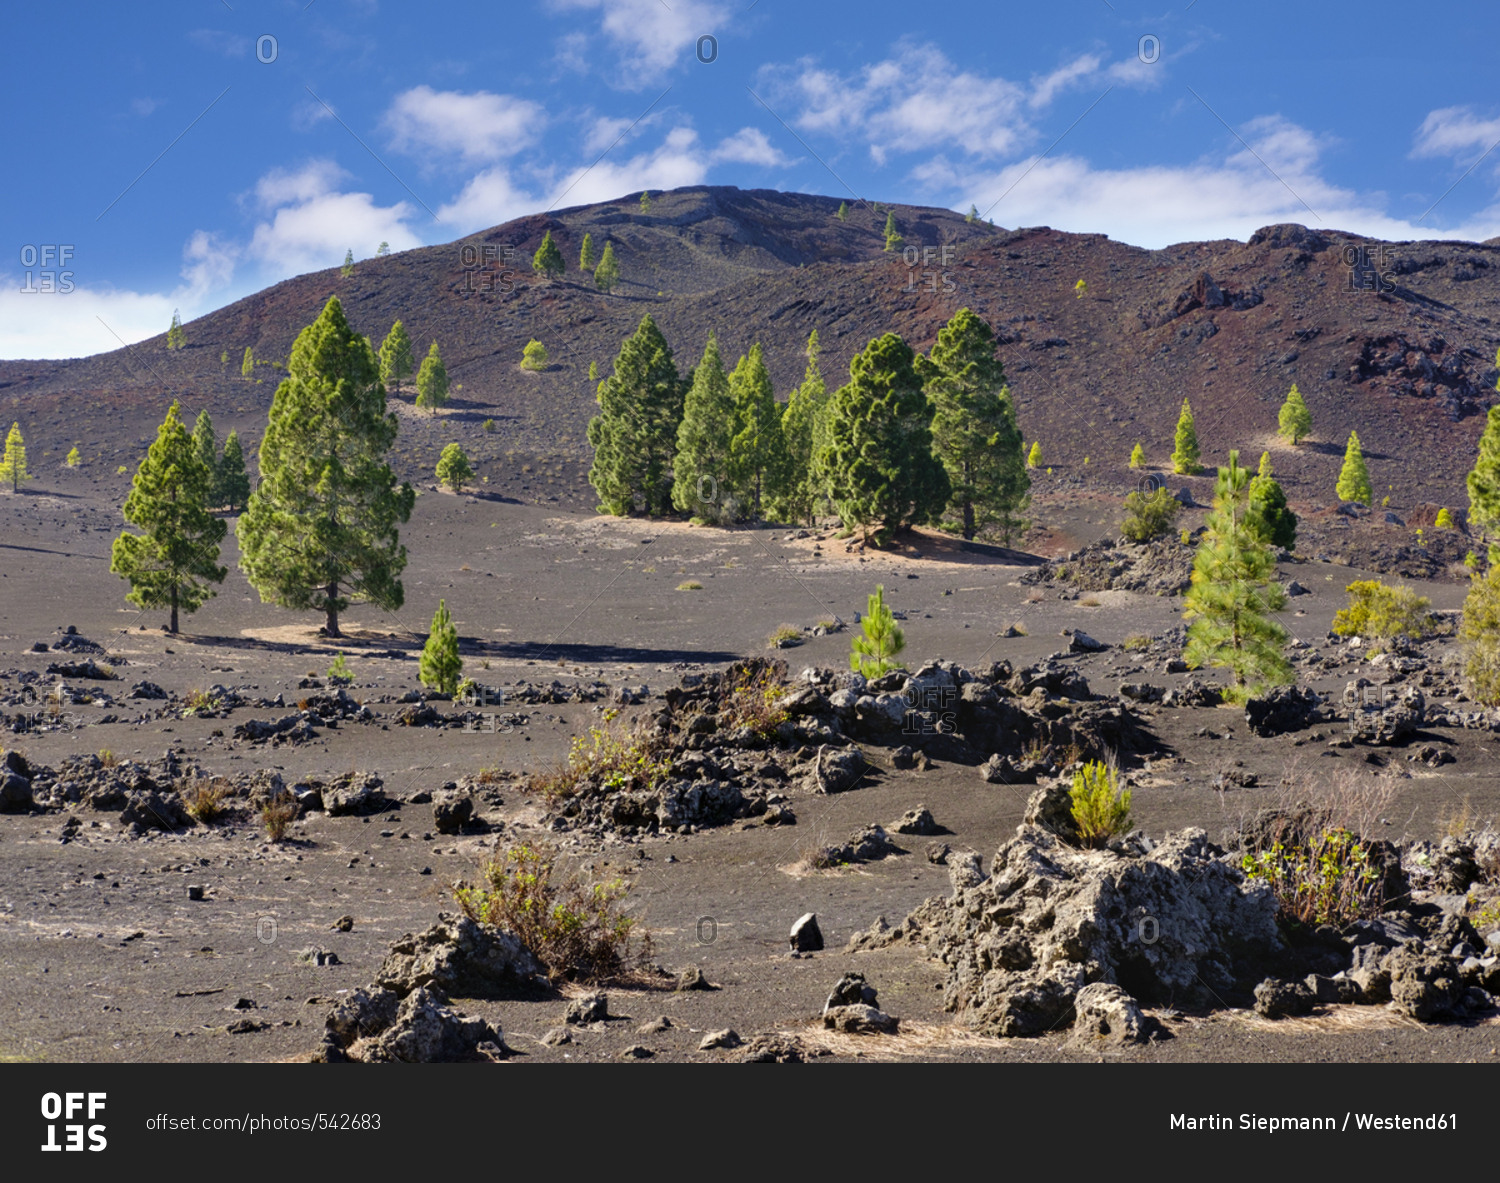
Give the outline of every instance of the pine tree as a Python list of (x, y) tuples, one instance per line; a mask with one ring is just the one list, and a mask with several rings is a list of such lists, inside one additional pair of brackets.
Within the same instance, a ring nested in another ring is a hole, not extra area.
[(884, 231), (885, 243), (884, 250), (891, 253), (904, 244), (904, 239), (899, 233), (893, 209), (888, 214)]
[(166, 344), (169, 351), (185, 348), (185, 335), (178, 311), (174, 309), (172, 320), (167, 333)]
[(1373, 500), (1373, 490), (1356, 432), (1351, 431), (1342, 468), (1336, 487), (1336, 494), (1341, 500), (1369, 506)]
[(671, 473), (679, 425), (683, 417), (685, 391), (668, 344), (650, 316), (646, 314), (635, 333), (624, 342), (609, 377), (599, 383), (597, 397), (601, 412), (589, 422), (587, 439), (596, 451), (588, 479), (601, 500), (600, 512), (623, 516), (642, 511), (650, 515), (670, 513), (673, 483)]
[(640, 198), (639, 204), (643, 213), (648, 213), (652, 206), (652, 200), (648, 191), (643, 191)]
[(352, 253), (352, 249), (348, 249), (340, 272), (345, 279), (351, 277), (354, 271), (354, 259)]
[(1267, 544), (1247, 525), (1250, 497), (1250, 473), (1238, 465), (1238, 452), (1231, 451), (1228, 468), (1220, 468), (1207, 533), (1197, 547), (1184, 615), (1190, 622), (1183, 658), (1190, 668), (1216, 666), (1231, 669), (1235, 683), (1225, 697), (1237, 702), (1261, 693), (1268, 687), (1292, 682), (1294, 673), (1283, 652), (1289, 634), (1270, 616), (1285, 607), (1286, 594), (1276, 580), (1275, 560)]
[(1176, 429), (1174, 450), (1171, 457), (1174, 474), (1196, 475), (1200, 470), (1200, 458), (1199, 445), (1189, 402), (1185, 398)]
[(591, 233), (585, 233), (581, 246), (579, 267), (581, 271), (592, 272), (597, 265)]
[(802, 384), (792, 392), (781, 420), (782, 432), (787, 451), (788, 474), (783, 493), (771, 509), (780, 521), (811, 523), (823, 497), (824, 481), (815, 464), (815, 459), (822, 447), (826, 446), (826, 409), (830, 400), (817, 363), (819, 350), (818, 333), (814, 329), (809, 338), (806, 349), (807, 364)]
[(1137, 469), (1146, 465), (1147, 459), (1142, 446), (1140, 443), (1136, 443), (1131, 453), (1128, 466), (1132, 469)]
[(914, 352), (898, 335), (888, 333), (876, 339), (850, 361), (850, 381), (835, 393), (829, 411), (829, 440), (818, 462), (833, 480), (830, 493), (846, 528), (860, 528), (868, 540), (872, 526), (881, 544), (893, 532), (933, 520), (945, 510), (952, 490), (945, 469), (932, 452), (931, 409), (914, 366)]
[(228, 508), (231, 513), (242, 513), (246, 507), (250, 493), (250, 479), (246, 470), (243, 449), (236, 430), (231, 430), (225, 441), (222, 458), (218, 467), (218, 483), (214, 503)]
[(1004, 542), (1008, 545), (1027, 504), (1030, 485), (1023, 453), (1024, 446), (1002, 365), (995, 355), (995, 338), (990, 326), (968, 308), (961, 308), (940, 332), (927, 358), (917, 358), (917, 368), (934, 411), (931, 428), (934, 450), (946, 469), (951, 487), (951, 507), (960, 514), (964, 539), (972, 540), (979, 530), (993, 522), (999, 524)]
[(591, 382), (597, 382), (599, 378), (597, 363), (596, 361), (590, 361), (588, 371), (588, 377)]
[(1451, 512), (1447, 507), (1441, 507), (1434, 521), (1434, 527), (1437, 529), (1452, 530), (1456, 529), (1456, 524)]
[(529, 371), (545, 371), (549, 363), (547, 351), (541, 342), (533, 339), (523, 348), (522, 368)]
[(383, 257), (390, 254), (390, 248), (387, 241), (382, 241), (377, 248), (376, 255), (379, 257)]
[(385, 459), (399, 431), (395, 415), (388, 412), (376, 360), (363, 338), (350, 328), (337, 297), (330, 299), (317, 321), (299, 333), (288, 364), (289, 375), (277, 388), (259, 455), (260, 485), (250, 496), (238, 526), (242, 567), (264, 601), (326, 613), (325, 634), (340, 637), (339, 616), (355, 594), (387, 611), (399, 610), (405, 598), (399, 577), (408, 560), (396, 527), (410, 518), (416, 494), (409, 484), (399, 485)]
[(564, 259), (549, 230), (547, 230), (543, 241), (534, 256), (532, 265), (535, 272), (550, 279), (562, 274), (565, 269)]
[(1279, 412), (1278, 419), (1279, 434), (1295, 446), (1311, 433), (1311, 417), (1310, 412), (1295, 382), (1291, 388)]
[(734, 401), (734, 432), (730, 453), (729, 481), (744, 518), (761, 519), (767, 503), (782, 496), (789, 473), (790, 463), (781, 429), (780, 415), (771, 379), (757, 342), (746, 356), (742, 356), (729, 378), (729, 388)]
[(439, 353), (437, 342), (433, 341), (418, 373), (416, 383), (418, 395), (415, 401), (416, 406), (430, 409), (432, 415), (436, 416), (438, 409), (447, 403), (449, 395), (449, 382), (445, 367)]
[(179, 403), (174, 401), (135, 477), (122, 509), (125, 522), (143, 529), (144, 534), (121, 533), (112, 546), (111, 571), (129, 580), (131, 587), (126, 600), (143, 608), (170, 608), (169, 633), (179, 632), (179, 610), (192, 613), (216, 593), (208, 583), (222, 583), (228, 571), (216, 563), (228, 526), (209, 512), (208, 502), (215, 476), (179, 416)]
[(846, 201), (841, 203), (835, 215), (841, 222), (847, 222), (848, 208)]
[(248, 380), (253, 377), (254, 366), (255, 364), (252, 348), (248, 345), (244, 351), (241, 368), (242, 377)]
[(715, 336), (711, 333), (686, 396), (683, 416), (677, 432), (672, 501), (678, 509), (708, 523), (720, 524), (736, 516), (728, 477), (735, 410), (729, 379), (725, 372)]
[(18, 422), (13, 422), (5, 443), (3, 458), (0, 458), (0, 483), (9, 482), (12, 486), (12, 493), (18, 493), (20, 483), (31, 478), (27, 469), (26, 450)]
[(217, 508), (220, 503), (216, 500), (219, 486), (219, 458), (217, 437), (209, 412), (204, 408), (197, 417), (192, 435), (192, 441), (199, 460), (211, 476), (205, 491), (206, 504), (210, 509)]
[(865, 677), (872, 679), (902, 667), (895, 659), (904, 650), (905, 642), (904, 633), (897, 624), (891, 610), (885, 605), (883, 585), (877, 585), (877, 589), (868, 599), (866, 612), (861, 620), (862, 633), (854, 637), (851, 646), (851, 668)]
[(458, 634), (443, 599), (433, 617), (429, 635), (419, 661), (419, 678), (422, 683), (440, 693), (451, 695), (456, 692), (463, 666), (458, 643)]
[(597, 288), (606, 293), (610, 292), (618, 283), (620, 278), (620, 271), (614, 254), (612, 242), (606, 241), (604, 251), (599, 263), (594, 272), (594, 277)]
[(379, 354), (380, 378), (390, 391), (399, 397), (402, 380), (413, 372), (414, 362), (411, 342), (402, 321), (397, 319), (380, 346)]
[(472, 481), (474, 473), (466, 456), (458, 443), (451, 443), (446, 445), (437, 464), (435, 474), (438, 481), (457, 493), (465, 483)]
[(1034, 470), (1043, 466), (1043, 456), (1039, 441), (1034, 441), (1028, 453), (1026, 463), (1027, 468)]
[(965, 217), (966, 223), (973, 223), (979, 218), (979, 212), (976, 205), (971, 204), (970, 209)]
[(223, 350), (221, 353), (221, 370), (227, 370), (227, 367), (229, 359), (229, 355), (227, 350)]
[(69, 468), (77, 468), (81, 462), (81, 455), (76, 445), (69, 450), (65, 462)]
[(1490, 407), (1480, 442), (1475, 466), (1466, 476), (1466, 486), (1469, 498), (1468, 521), (1486, 539), (1500, 532), (1500, 405)]
[(1274, 547), (1290, 551), (1295, 548), (1297, 516), (1289, 509), (1283, 488), (1274, 478), (1269, 453), (1263, 451), (1258, 473), (1250, 482), (1246, 525), (1263, 541)]

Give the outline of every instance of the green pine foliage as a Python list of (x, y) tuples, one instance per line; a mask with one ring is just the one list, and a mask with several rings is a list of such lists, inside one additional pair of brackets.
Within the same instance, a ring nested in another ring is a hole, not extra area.
[(1469, 500), (1468, 522), (1485, 538), (1500, 533), (1500, 404), (1490, 408), (1479, 444), (1478, 454), (1474, 468), (1467, 475), (1466, 484)]
[(330, 299), (318, 319), (299, 334), (288, 363), (289, 376), (278, 385), (259, 453), (260, 486), (251, 494), (238, 526), (242, 568), (262, 599), (293, 609), (324, 611), (326, 635), (340, 637), (339, 616), (355, 596), (388, 611), (397, 611), (405, 600), (400, 575), (408, 560), (396, 528), (410, 518), (416, 496), (410, 484), (399, 484), (385, 459), (399, 431), (396, 417), (388, 411), (376, 360), (365, 339), (350, 328), (337, 297)]
[(1071, 811), (1079, 844), (1088, 848), (1104, 848), (1112, 839), (1125, 836), (1131, 829), (1131, 791), (1118, 789), (1118, 771), (1111, 764), (1099, 761), (1090, 761), (1075, 771), (1070, 793)]
[(1184, 399), (1175, 434), (1175, 444), (1171, 459), (1173, 474), (1194, 475), (1200, 471), (1200, 451), (1192, 413), (1188, 400)]
[(459, 444), (451, 443), (446, 445), (437, 464), (435, 474), (438, 481), (457, 493), (465, 483), (472, 481), (474, 473), (468, 459)]
[(167, 333), (166, 342), (169, 351), (180, 350), (186, 347), (185, 334), (180, 319), (179, 311), (175, 310)]
[(1147, 459), (1142, 446), (1140, 443), (1135, 443), (1129, 459), (1129, 467), (1132, 469), (1138, 469), (1146, 465)]
[(217, 508), (219, 455), (217, 437), (209, 412), (205, 408), (197, 416), (192, 434), (192, 440), (198, 458), (210, 475), (209, 483), (206, 491), (207, 501), (210, 508)]
[(829, 409), (828, 442), (818, 460), (823, 472), (830, 474), (830, 495), (846, 528), (862, 530), (867, 541), (872, 531), (883, 545), (894, 532), (934, 520), (947, 508), (952, 489), (945, 469), (932, 451), (931, 409), (914, 366), (914, 350), (896, 334), (888, 333), (873, 341), (851, 360), (849, 382), (836, 391)]
[(747, 355), (741, 357), (729, 379), (729, 389), (734, 402), (734, 435), (730, 446), (729, 484), (743, 519), (761, 519), (767, 502), (778, 499), (784, 491), (789, 474), (790, 462), (781, 428), (781, 414), (760, 345), (756, 343)]
[(1373, 491), (1367, 467), (1362, 455), (1360, 443), (1356, 432), (1351, 431), (1342, 468), (1336, 487), (1336, 494), (1341, 500), (1369, 506), (1373, 500)]
[(70, 450), (65, 460), (66, 465), (71, 468), (75, 468), (79, 466), (82, 459), (81, 454), (75, 444)]
[(1500, 704), (1500, 565), (1491, 565), (1486, 572), (1472, 571), (1470, 589), (1463, 606), (1459, 636), (1466, 646), (1464, 671), (1471, 698), (1489, 708)]
[(14, 422), (6, 438), (3, 456), (0, 460), (0, 483), (10, 483), (12, 493), (19, 493), (19, 484), (31, 478), (28, 471), (25, 444), (18, 422)]
[(677, 434), (672, 504), (692, 517), (711, 524), (722, 524), (734, 517), (734, 506), (730, 505), (731, 487), (728, 479), (735, 413), (734, 399), (714, 335), (710, 333), (702, 359), (694, 371)]
[(638, 202), (643, 213), (648, 213), (653, 205), (652, 200), (648, 191), (643, 191)]
[(462, 672), (463, 664), (459, 651), (458, 635), (444, 600), (440, 600), (438, 608), (434, 615), (429, 634), (419, 661), (419, 678), (422, 684), (440, 693), (452, 695), (456, 692)]
[(242, 377), (248, 380), (253, 378), (255, 362), (252, 348), (248, 345), (244, 351), (241, 368)]
[(950, 508), (959, 515), (963, 537), (971, 541), (982, 528), (996, 524), (1006, 545), (1024, 524), (1021, 516), (1029, 502), (1030, 482), (1023, 453), (1024, 445), (1003, 368), (995, 353), (995, 340), (990, 326), (968, 308), (961, 308), (939, 333), (928, 357), (916, 359), (933, 411), (931, 430), (934, 450), (946, 469), (951, 489)]
[(218, 465), (216, 489), (213, 500), (214, 504), (228, 509), (230, 513), (238, 514), (243, 512), (247, 505), (251, 489), (250, 478), (246, 469), (243, 447), (236, 430), (231, 430), (225, 441), (223, 453)]
[(554, 241), (549, 229), (534, 256), (532, 265), (535, 272), (549, 279), (555, 278), (565, 271), (565, 263), (560, 250)]
[(597, 382), (599, 378), (598, 366), (596, 361), (590, 361), (588, 371), (588, 377), (591, 382)]
[(545, 371), (550, 363), (545, 347), (540, 341), (533, 339), (523, 348), (523, 358), (520, 366), (526, 370), (536, 372)]
[(1043, 454), (1038, 441), (1034, 441), (1027, 455), (1026, 465), (1028, 469), (1040, 469), (1043, 465)]
[(1140, 490), (1130, 493), (1124, 500), (1126, 515), (1121, 525), (1121, 534), (1132, 542), (1144, 543), (1169, 533), (1183, 505), (1165, 488), (1159, 488), (1149, 493)]
[(1295, 382), (1291, 388), (1279, 412), (1278, 419), (1279, 434), (1294, 446), (1311, 433), (1311, 414)]
[(592, 272), (597, 265), (598, 261), (595, 255), (593, 240), (591, 233), (585, 233), (581, 246), (579, 267), (581, 271)]
[(624, 342), (609, 377), (599, 383), (597, 398), (601, 412), (588, 425), (587, 438), (595, 453), (589, 479), (600, 499), (600, 512), (621, 516), (642, 512), (648, 515), (663, 515), (671, 512), (673, 487), (672, 466), (684, 405), (685, 391), (667, 342), (649, 314), (644, 316), (636, 332)]
[(894, 252), (903, 246), (904, 238), (900, 235), (893, 210), (890, 210), (888, 215), (884, 230), (885, 245), (883, 249), (887, 252)]
[(620, 270), (615, 255), (612, 242), (607, 241), (598, 265), (594, 271), (594, 278), (596, 286), (601, 292), (610, 293), (620, 280)]
[(1261, 456), (1258, 474), (1250, 481), (1246, 525), (1266, 544), (1289, 551), (1295, 549), (1297, 516), (1290, 510), (1282, 486), (1274, 479), (1268, 451)]
[(1441, 507), (1436, 517), (1434, 523), (1435, 529), (1452, 530), (1457, 529), (1455, 521), (1451, 512), (1447, 507)]
[(973, 223), (979, 218), (979, 212), (976, 205), (971, 204), (970, 210), (965, 216), (966, 223)]
[(827, 410), (830, 399), (818, 366), (819, 342), (815, 329), (810, 335), (806, 349), (807, 363), (803, 381), (791, 394), (781, 420), (782, 433), (787, 452), (788, 473), (783, 492), (773, 505), (772, 511), (780, 521), (813, 523), (814, 516), (824, 500), (825, 477), (816, 469), (815, 458), (826, 444)]
[(877, 678), (888, 672), (904, 668), (896, 659), (905, 648), (904, 633), (896, 623), (893, 613), (884, 603), (884, 585), (878, 585), (876, 591), (868, 597), (867, 610), (861, 620), (861, 633), (853, 638), (851, 649), (851, 669), (870, 679)]
[(139, 535), (127, 532), (114, 539), (110, 569), (130, 582), (126, 600), (143, 608), (169, 608), (169, 632), (179, 631), (179, 611), (192, 613), (216, 593), (209, 584), (223, 582), (228, 570), (216, 562), (228, 525), (210, 513), (208, 503), (215, 477), (179, 416), (180, 403), (174, 401), (134, 479), (122, 510), (125, 522), (143, 530)]
[(389, 391), (399, 396), (402, 381), (413, 373), (414, 361), (411, 342), (402, 321), (398, 319), (394, 323), (380, 346), (379, 356), (380, 378)]
[(346, 249), (346, 256), (341, 268), (341, 275), (346, 279), (352, 276), (354, 269), (354, 260), (351, 249)]
[(1276, 580), (1275, 560), (1268, 546), (1247, 523), (1251, 474), (1238, 465), (1238, 451), (1231, 451), (1229, 467), (1220, 469), (1206, 534), (1197, 547), (1184, 615), (1190, 622), (1183, 658), (1190, 668), (1212, 666), (1229, 668), (1234, 680), (1225, 697), (1242, 702), (1271, 686), (1291, 683), (1294, 673), (1283, 652), (1289, 633), (1271, 616), (1285, 607), (1287, 595)]
[(840, 205), (835, 215), (841, 222), (847, 221), (848, 211), (847, 203), (841, 201)]
[(438, 410), (447, 403), (449, 396), (449, 380), (436, 341), (433, 341), (418, 373), (416, 383), (418, 394), (415, 402), (416, 406), (430, 409), (432, 415), (436, 416)]

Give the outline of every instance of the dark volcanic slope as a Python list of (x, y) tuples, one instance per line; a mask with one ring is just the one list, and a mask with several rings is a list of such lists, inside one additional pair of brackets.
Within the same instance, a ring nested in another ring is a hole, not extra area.
[[(480, 459), (519, 454), (587, 459), (583, 429), (594, 408), (589, 362), (606, 374), (621, 341), (649, 311), (662, 327), (686, 371), (713, 330), (730, 359), (761, 340), (782, 396), (802, 374), (802, 345), (812, 328), (821, 331), (825, 376), (836, 385), (852, 354), (881, 332), (896, 331), (924, 350), (955, 309), (970, 305), (995, 324), (1028, 440), (1039, 439), (1058, 479), (1118, 485), (1135, 441), (1158, 463), (1166, 458), (1181, 400), (1191, 398), (1206, 462), (1241, 446), (1252, 463), (1275, 429), (1275, 409), (1294, 380), (1313, 409), (1312, 445), (1277, 453), (1276, 466), (1303, 507), (1329, 504), (1347, 431), (1357, 427), (1380, 495), (1390, 486), (1393, 505), (1466, 504), (1462, 486), (1495, 385), (1500, 247), (1493, 243), (1380, 243), (1294, 226), (1267, 227), (1245, 244), (1229, 240), (1146, 251), (1093, 235), (995, 228), (943, 210), (895, 207), (913, 265), (882, 248), (885, 212), (854, 206), (846, 223), (836, 220), (837, 198), (696, 186), (660, 195), (646, 214), (633, 198), (522, 219), (452, 244), (362, 262), (347, 281), (336, 268), (290, 280), (186, 325), (188, 349), (168, 354), (163, 336), (124, 350), (68, 362), (0, 362), (0, 391), (37, 457), (59, 458), (93, 423), (111, 427), (84, 456), (133, 468), (172, 396), (257, 440), (280, 370), (262, 366), (259, 386), (238, 377), (239, 358), (248, 344), (260, 358), (284, 360), (297, 333), (333, 294), (377, 344), (397, 316), (405, 321), (420, 354), (436, 338), (456, 387), (450, 411), (434, 422), (407, 415), (402, 454), (420, 468), (454, 437)], [(614, 243), (624, 280), (614, 294), (601, 295), (575, 266), (583, 233)], [(571, 267), (561, 282), (534, 277), (529, 260), (549, 228)], [(540, 375), (519, 370), (522, 347), (534, 336), (548, 346), (552, 367)], [(480, 434), (486, 417), (498, 421), (495, 435)]]

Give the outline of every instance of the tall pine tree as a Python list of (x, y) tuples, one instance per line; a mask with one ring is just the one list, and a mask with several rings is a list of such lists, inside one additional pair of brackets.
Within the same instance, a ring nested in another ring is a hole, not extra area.
[(209, 412), (205, 408), (197, 416), (192, 434), (193, 444), (200, 460), (210, 474), (210, 480), (207, 491), (207, 503), (210, 508), (218, 508), (221, 503), (217, 499), (219, 488), (219, 461), (217, 437)]
[(933, 447), (946, 468), (952, 488), (951, 506), (960, 516), (964, 538), (972, 540), (981, 527), (997, 522), (1007, 546), (1020, 523), (1019, 515), (1027, 504), (1030, 485), (1020, 432), (1002, 366), (996, 355), (992, 328), (970, 310), (963, 307), (940, 332), (928, 358), (917, 358), (917, 370), (926, 380), (926, 391), (934, 410), (932, 425)]
[(831, 479), (830, 494), (847, 529), (861, 529), (867, 540), (872, 531), (883, 544), (893, 532), (933, 520), (944, 511), (952, 490), (943, 464), (932, 454), (931, 409), (914, 366), (914, 352), (898, 335), (888, 333), (873, 341), (850, 361), (850, 380), (835, 393), (829, 409), (829, 440), (818, 462)]
[(400, 608), (405, 596), (399, 577), (408, 560), (397, 529), (412, 513), (416, 494), (408, 483), (399, 485), (385, 458), (399, 431), (395, 414), (388, 413), (376, 359), (363, 337), (351, 330), (337, 297), (331, 299), (315, 322), (298, 334), (288, 366), (289, 376), (277, 388), (259, 455), (260, 486), (253, 492), (238, 525), (242, 568), (265, 602), (325, 612), (325, 634), (340, 637), (339, 615), (356, 596), (390, 612)]
[(583, 239), (580, 252), (580, 270), (591, 273), (597, 265), (597, 260), (595, 256), (593, 242), (591, 234), (586, 232)]
[(1200, 470), (1200, 451), (1192, 412), (1188, 400), (1184, 399), (1175, 434), (1175, 446), (1171, 457), (1173, 474), (1196, 475)]
[(818, 366), (819, 341), (817, 331), (813, 329), (806, 346), (807, 363), (803, 381), (791, 394), (781, 420), (782, 432), (787, 452), (788, 472), (782, 495), (772, 507), (772, 512), (782, 520), (811, 524), (824, 499), (824, 482), (815, 464), (817, 453), (826, 443), (828, 394)]
[(785, 487), (790, 465), (781, 427), (781, 414), (760, 345), (755, 343), (747, 356), (742, 356), (728, 380), (734, 403), (734, 433), (730, 457), (730, 482), (741, 507), (741, 517), (760, 519), (768, 502), (780, 497)]
[(225, 441), (222, 458), (218, 467), (218, 483), (214, 503), (228, 508), (231, 513), (242, 513), (247, 505), (250, 492), (250, 479), (246, 469), (242, 445), (236, 430), (231, 430)]
[(672, 503), (672, 463), (686, 395), (669, 346), (649, 314), (644, 316), (636, 332), (624, 342), (610, 375), (599, 384), (597, 398), (601, 412), (589, 423), (587, 437), (595, 452), (589, 480), (601, 500), (600, 511), (620, 516), (641, 512), (651, 515), (669, 514)]
[(1292, 444), (1297, 445), (1301, 440), (1309, 435), (1311, 430), (1311, 414), (1298, 388), (1294, 382), (1278, 415), (1278, 433)]
[(1373, 492), (1366, 464), (1363, 458), (1360, 442), (1356, 432), (1351, 431), (1341, 472), (1336, 485), (1336, 494), (1341, 500), (1358, 503), (1367, 507), (1373, 502)]
[(414, 362), (411, 342), (402, 321), (397, 318), (382, 343), (379, 352), (380, 378), (390, 391), (399, 397), (401, 381), (413, 372)]
[(215, 477), (179, 416), (179, 403), (174, 401), (135, 477), (123, 507), (124, 521), (141, 529), (143, 534), (122, 533), (113, 543), (110, 569), (130, 582), (127, 600), (143, 608), (169, 608), (169, 633), (179, 632), (179, 611), (193, 612), (215, 594), (209, 583), (222, 583), (228, 571), (217, 563), (221, 543), (227, 532), (227, 524), (208, 512)]
[(3, 456), (0, 460), (0, 483), (11, 483), (13, 493), (18, 493), (20, 483), (31, 478), (27, 466), (26, 450), (23, 437), (18, 422), (14, 422), (6, 438)]
[(1188, 594), (1185, 598), (1185, 617), (1190, 621), (1183, 659), (1191, 669), (1207, 665), (1229, 668), (1235, 681), (1226, 698), (1241, 702), (1271, 686), (1291, 683), (1294, 673), (1283, 652), (1288, 632), (1271, 617), (1285, 606), (1287, 596), (1276, 579), (1275, 558), (1263, 538), (1249, 524), (1250, 472), (1238, 465), (1238, 451), (1231, 451), (1228, 468), (1220, 468), (1207, 533), (1197, 546)]
[(678, 509), (708, 523), (721, 524), (734, 517), (734, 506), (730, 504), (731, 486), (728, 478), (735, 409), (734, 400), (714, 335), (710, 335), (685, 399), (684, 414), (677, 433), (672, 500)]
[(606, 241), (602, 257), (594, 271), (594, 277), (597, 288), (608, 294), (618, 283), (620, 279), (620, 270), (616, 260), (612, 242)]
[(554, 241), (549, 229), (533, 258), (533, 269), (539, 274), (550, 279), (562, 274), (565, 269), (565, 264), (562, 254)]
[(418, 395), (415, 401), (415, 406), (429, 408), (435, 417), (438, 409), (446, 405), (449, 395), (449, 381), (445, 367), (440, 355), (437, 342), (433, 341), (418, 373), (416, 381)]

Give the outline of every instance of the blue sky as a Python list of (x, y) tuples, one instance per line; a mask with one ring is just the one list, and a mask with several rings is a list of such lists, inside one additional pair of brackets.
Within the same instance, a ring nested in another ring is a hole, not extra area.
[(1213, 0), (1140, 8), (1124, 0), (853, 5), (772, 0), (438, 0), (187, 0), (178, 3), (25, 5), (6, 16), (14, 55), (3, 81), (10, 171), (0, 201), (0, 357), (90, 355), (164, 331), (175, 308), (186, 321), (285, 277), (372, 255), (383, 240), (394, 250), (447, 241), (523, 214), (689, 184), (734, 184), (985, 211), (1000, 226), (1050, 225), (1153, 247), (1199, 238), (1246, 237), (1261, 225), (1288, 220), (1393, 239), (1500, 236), (1500, 100), (1491, 53), (1500, 40), (1500, 7), (1470, 3), (1235, 3)]

